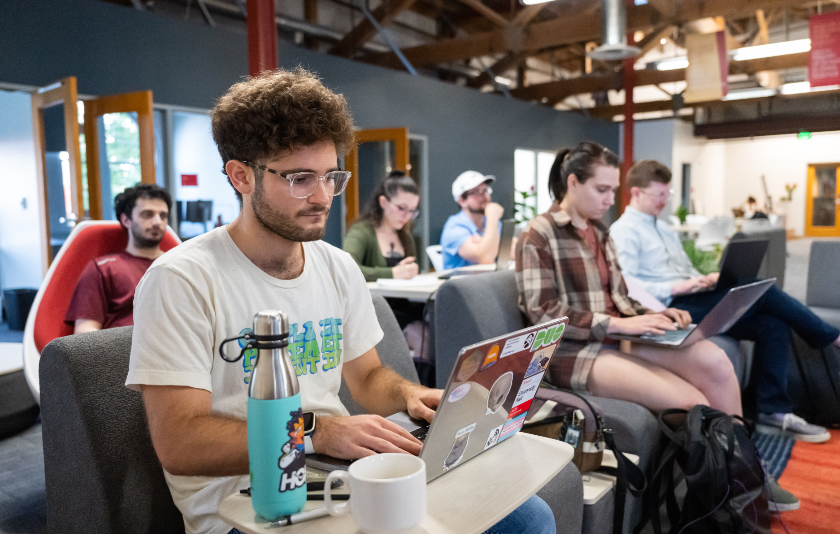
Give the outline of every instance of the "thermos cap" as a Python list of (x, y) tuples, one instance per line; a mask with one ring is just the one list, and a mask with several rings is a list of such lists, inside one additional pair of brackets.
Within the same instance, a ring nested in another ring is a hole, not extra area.
[(253, 321), (253, 328), (254, 332), (257, 336), (270, 335), (277, 335), (288, 334), (289, 330), (289, 323), (287, 315), (283, 312), (278, 310), (264, 310), (255, 315)]

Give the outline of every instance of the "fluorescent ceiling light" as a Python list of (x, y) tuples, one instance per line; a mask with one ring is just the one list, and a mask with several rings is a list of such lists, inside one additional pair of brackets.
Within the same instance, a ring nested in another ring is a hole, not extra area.
[(784, 95), (806, 93), (810, 91), (810, 86), (809, 82), (805, 81), (803, 82), (789, 83), (785, 84), (780, 87), (780, 93)]
[(745, 99), (767, 97), (777, 95), (777, 89), (757, 88), (754, 89), (748, 89), (729, 93), (722, 99), (727, 101)]
[(507, 86), (511, 86), (514, 84), (513, 80), (500, 76), (497, 76), (494, 78), (497, 83), (502, 84)]
[(733, 51), (732, 56), (732, 61), (740, 61), (785, 55), (810, 51), (811, 43), (810, 39), (797, 40), (763, 45), (745, 47), (739, 48)]
[(553, 0), (521, 0), (523, 5), (533, 5), (548, 2)]
[(802, 82), (798, 82), (785, 84), (780, 87), (780, 93), (784, 95), (798, 94), (823, 91), (840, 89), (840, 85), (821, 86), (819, 87), (811, 88), (809, 82), (806, 81)]
[(662, 60), (657, 62), (656, 65), (657, 70), (663, 71), (666, 70), (671, 70), (687, 68), (688, 64), (688, 60), (686, 56), (680, 56)]

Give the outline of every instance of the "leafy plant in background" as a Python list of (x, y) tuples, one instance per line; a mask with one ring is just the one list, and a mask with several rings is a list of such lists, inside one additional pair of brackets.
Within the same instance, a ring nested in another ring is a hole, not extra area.
[(536, 191), (517, 191), (516, 194), (519, 198), (514, 205), (514, 217), (517, 223), (523, 223), (529, 221), (537, 215), (537, 208), (529, 203), (529, 199), (536, 197)]
[(674, 214), (679, 220), (681, 224), (685, 224), (686, 220), (686, 216), (688, 215), (688, 210), (684, 205), (681, 205), (675, 210)]
[(714, 249), (710, 251), (704, 251), (696, 248), (694, 240), (687, 240), (682, 242), (683, 247), (692, 264), (700, 273), (705, 275), (719, 270), (719, 264), (723, 249), (722, 245), (714, 245)]
[(789, 202), (792, 201), (792, 196), (794, 191), (797, 187), (797, 183), (789, 183), (784, 185), (787, 195), (787, 196), (781, 198), (781, 201), (785, 201)]

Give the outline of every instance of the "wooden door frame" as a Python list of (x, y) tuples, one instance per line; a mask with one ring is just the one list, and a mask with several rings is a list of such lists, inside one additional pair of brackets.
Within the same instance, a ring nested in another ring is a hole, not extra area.
[[(806, 237), (840, 237), (840, 204), (837, 203), (840, 198), (840, 163), (827, 162), (823, 163), (808, 164), (808, 170), (805, 195), (806, 204), (805, 208), (805, 224), (804, 228)], [(814, 187), (816, 187), (816, 167), (830, 167), (834, 166), (836, 179), (835, 194), (835, 227), (829, 227), (813, 226), (813, 197), (812, 192)]]
[(359, 217), (359, 176), (358, 145), (367, 142), (393, 141), (395, 145), (395, 170), (401, 170), (407, 173), (409, 161), (409, 133), (407, 127), (396, 127), (394, 128), (366, 129), (355, 131), (355, 142), (351, 150), (345, 157), (345, 169), (351, 172), (352, 176), (345, 191), (345, 204), (346, 210), (345, 221), (346, 229)]
[(152, 91), (142, 91), (132, 93), (113, 95), (84, 101), (84, 129), (86, 144), (86, 160), (90, 218), (96, 220), (103, 219), (100, 153), (98, 130), (98, 117), (110, 113), (137, 112), (140, 153), (141, 183), (155, 184), (153, 98)]
[(77, 219), (81, 221), (84, 217), (83, 208), (83, 195), (77, 103), (77, 82), (75, 77), (71, 76), (36, 91), (31, 96), (33, 135), (36, 157), (36, 168), (41, 227), (42, 270), (45, 275), (52, 260), (52, 248), (50, 242), (49, 202), (46, 175), (46, 141), (43, 114), (44, 109), (58, 105), (63, 105), (66, 149), (69, 155), (69, 166), (71, 189), (71, 208)]

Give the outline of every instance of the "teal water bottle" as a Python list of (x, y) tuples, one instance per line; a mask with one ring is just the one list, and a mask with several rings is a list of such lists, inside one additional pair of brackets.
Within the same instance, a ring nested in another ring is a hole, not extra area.
[(301, 512), (306, 502), (306, 474), (304, 450), (303, 416), (298, 381), (289, 357), (287, 346), (289, 325), (287, 316), (283, 312), (270, 310), (255, 314), (253, 326), (258, 354), (252, 373), (247, 404), (247, 422), (252, 506), (257, 514), (270, 521)]

